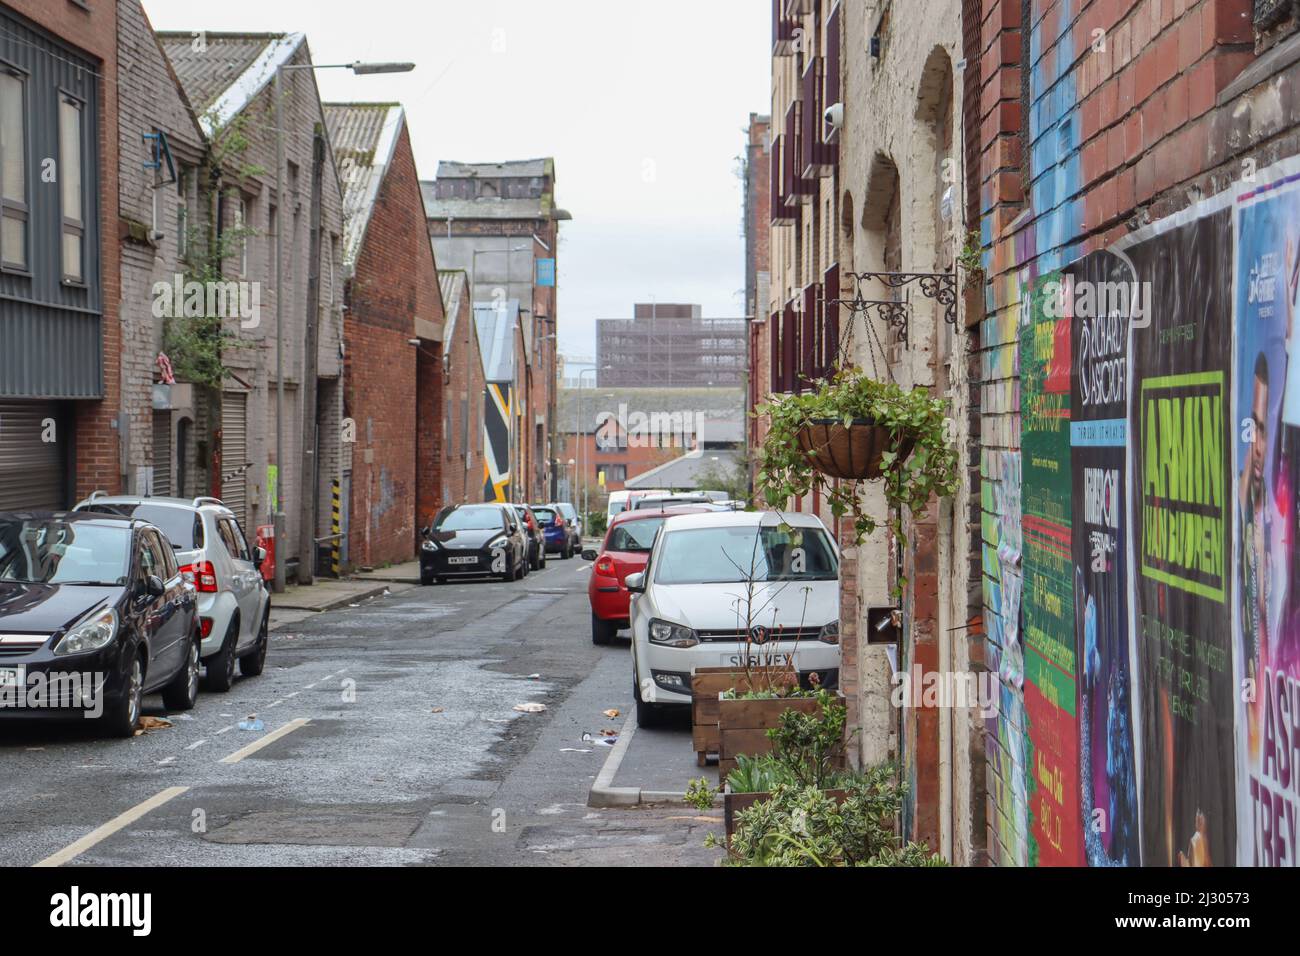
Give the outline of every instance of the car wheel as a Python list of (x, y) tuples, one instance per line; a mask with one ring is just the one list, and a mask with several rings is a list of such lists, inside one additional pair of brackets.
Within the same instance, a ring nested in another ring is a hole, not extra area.
[(112, 708), (107, 710), (101, 719), (108, 734), (115, 737), (128, 738), (134, 735), (139, 719), (142, 707), (144, 668), (143, 663), (137, 653), (128, 672), (127, 682), (120, 699)]
[(566, 541), (561, 555), (564, 560), (570, 560), (573, 556), (573, 548), (571, 542)]
[(205, 686), (210, 690), (223, 693), (229, 691), (234, 682), (236, 660), (235, 656), (239, 622), (237, 617), (232, 620), (220, 651), (205, 662), (207, 671)]
[(436, 583), (439, 585), (445, 585), (448, 581), (447, 577), (443, 576), (436, 577)]
[(607, 645), (613, 640), (617, 633), (618, 629), (614, 621), (608, 621), (598, 618), (593, 611), (592, 618), (592, 640), (594, 645)]
[(199, 651), (201, 638), (196, 634), (190, 643), (182, 669), (162, 691), (162, 698), (165, 706), (171, 711), (187, 711), (193, 709), (197, 700), (199, 685), (200, 655)]
[(268, 612), (264, 615), (257, 642), (253, 650), (239, 661), (240, 671), (244, 677), (257, 677), (263, 672), (269, 648), (269, 608)]
[(634, 695), (636, 707), (636, 717), (638, 726), (652, 728), (663, 724), (663, 714), (661, 708), (657, 705), (643, 701), (638, 680), (634, 670)]

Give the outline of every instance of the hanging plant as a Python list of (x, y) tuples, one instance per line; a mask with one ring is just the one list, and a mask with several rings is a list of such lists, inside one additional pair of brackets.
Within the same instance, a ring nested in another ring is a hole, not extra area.
[(857, 543), (876, 530), (878, 518), (863, 508), (858, 481), (882, 479), (891, 529), (903, 541), (902, 509), (916, 515), (924, 513), (932, 496), (950, 496), (958, 485), (957, 454), (947, 436), (946, 401), (932, 398), (924, 388), (909, 389), (870, 378), (856, 367), (841, 372), (812, 392), (778, 397), (755, 411), (770, 418), (770, 427), (760, 451), (757, 482), (768, 505), (780, 508), (819, 489), (836, 517), (852, 516)]

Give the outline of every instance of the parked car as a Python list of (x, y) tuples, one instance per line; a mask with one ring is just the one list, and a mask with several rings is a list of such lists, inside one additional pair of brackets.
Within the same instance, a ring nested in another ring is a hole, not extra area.
[(557, 553), (564, 559), (570, 559), (581, 542), (569, 520), (556, 505), (538, 505), (531, 508), (541, 523), (544, 535), (546, 553)]
[(267, 553), (262, 548), (251, 546), (235, 514), (217, 498), (205, 497), (190, 499), (162, 497), (110, 496), (98, 492), (76, 506), (76, 511), (124, 515), (153, 523), (164, 533), (176, 555), (182, 575), (197, 589), (200, 628), (203, 640), (201, 654), (205, 670), (205, 689), (225, 693), (234, 684), (236, 663), (242, 676), (253, 677), (263, 674), (268, 653), (271, 594), (260, 572)]
[(528, 543), (521, 523), (512, 505), (496, 503), (454, 505), (442, 508), (430, 527), (424, 529), (420, 558), (421, 584), (444, 583), (451, 577), (482, 576), (494, 575), (504, 580), (518, 580), (528, 572)]
[(666, 508), (694, 505), (713, 506), (717, 504), (712, 497), (701, 494), (672, 494), (661, 496), (644, 496), (637, 499), (633, 507), (633, 511), (652, 510), (662, 510)]
[[(160, 691), (169, 711), (191, 710), (197, 700), (200, 664), (200, 636), (194, 588), (183, 579), (175, 554), (158, 528), (145, 521), (107, 515), (47, 512), (0, 515), (0, 702), (0, 717), (80, 719), (96, 715), (107, 734), (131, 737), (140, 717), (144, 695)], [(40, 706), (27, 697), (26, 689), (40, 682), (46, 687)]]
[(580, 552), (582, 539), (585, 532), (584, 520), (573, 505), (567, 502), (552, 503), (551, 507), (558, 509), (568, 521), (572, 536), (572, 553)]
[(607, 501), (607, 527), (611, 524), (614, 518), (621, 513), (628, 510), (628, 502), (631, 492), (624, 490), (610, 492)]
[[(822, 687), (839, 686), (839, 554), (833, 538), (817, 516), (797, 513), (727, 512), (669, 516), (660, 528), (644, 572), (629, 574), (623, 583), (632, 596), (630, 610), (637, 722), (650, 727), (659, 722), (666, 707), (685, 707), (691, 703), (691, 679), (698, 666), (741, 666), (774, 656), (791, 662), (805, 685), (815, 672)], [(763, 646), (762, 654), (754, 652), (746, 637)]]
[(645, 511), (623, 512), (613, 519), (599, 551), (592, 549), (583, 550), (582, 558), (595, 562), (588, 588), (592, 619), (592, 642), (598, 645), (608, 644), (620, 630), (629, 627), (629, 593), (624, 583), (628, 575), (643, 571), (656, 534), (669, 515), (703, 513), (705, 509), (686, 506), (662, 511)]
[(528, 564), (531, 570), (545, 570), (546, 556), (545, 539), (541, 524), (528, 505), (515, 505), (515, 510), (518, 517), (523, 524), (528, 540)]

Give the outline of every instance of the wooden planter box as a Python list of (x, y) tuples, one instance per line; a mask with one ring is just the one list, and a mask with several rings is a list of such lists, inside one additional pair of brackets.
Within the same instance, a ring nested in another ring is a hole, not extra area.
[(737, 755), (757, 756), (771, 752), (772, 745), (767, 736), (767, 730), (777, 727), (782, 713), (787, 710), (795, 710), (804, 713), (817, 713), (820, 708), (816, 698), (719, 699), (718, 725), (719, 729), (719, 779), (723, 784), (731, 770), (735, 768)]
[[(746, 693), (750, 691), (746, 670), (729, 667), (697, 668), (692, 679), (693, 748), (696, 752), (698, 766), (706, 766), (708, 755), (718, 753), (720, 744), (718, 722), (720, 695), (733, 688), (739, 693)], [(795, 681), (794, 675), (786, 675), (792, 685)]]
[[(735, 793), (728, 792), (723, 794), (724, 800), (724, 818), (727, 846), (730, 847), (735, 828), (736, 817), (738, 813), (751, 807), (756, 803), (771, 798), (771, 792)], [(838, 789), (825, 792), (839, 803), (843, 803), (848, 798), (848, 791)]]

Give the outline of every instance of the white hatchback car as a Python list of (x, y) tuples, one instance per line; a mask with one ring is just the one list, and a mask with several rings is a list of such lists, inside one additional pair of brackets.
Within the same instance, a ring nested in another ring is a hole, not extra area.
[(270, 596), (259, 569), (266, 556), (263, 549), (250, 546), (236, 517), (219, 499), (208, 497), (189, 499), (162, 497), (110, 496), (98, 491), (76, 506), (76, 511), (98, 511), (144, 519), (161, 528), (174, 549), (182, 574), (198, 591), (198, 614), (202, 639), (201, 654), (206, 670), (206, 688), (224, 693), (233, 685), (236, 661), (244, 677), (261, 675), (267, 655)]
[(625, 583), (632, 595), (631, 614), (634, 688), (638, 724), (651, 727), (662, 718), (665, 705), (690, 705), (691, 679), (697, 667), (744, 666), (746, 657), (792, 662), (802, 682), (809, 682), (813, 673), (828, 690), (838, 686), (840, 659), (839, 634), (839, 553), (832, 535), (814, 514), (763, 512), (723, 512), (669, 516), (654, 541), (645, 573), (629, 575)]

